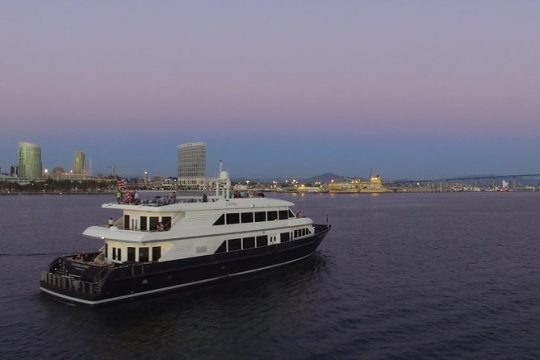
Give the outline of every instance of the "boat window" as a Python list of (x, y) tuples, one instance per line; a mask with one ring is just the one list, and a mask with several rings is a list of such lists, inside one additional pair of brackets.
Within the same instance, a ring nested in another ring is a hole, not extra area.
[(298, 236), (298, 230), (294, 230), (294, 238), (297, 238)]
[(218, 248), (215, 253), (222, 253), (226, 252), (226, 243), (228, 242), (224, 241), (223, 241), (221, 245)]
[(283, 220), (288, 219), (289, 215), (288, 217), (289, 214), (287, 210), (281, 210), (283, 211), (279, 211), (279, 220)]
[(213, 225), (224, 225), (225, 223), (225, 216), (223, 213), (214, 223)]
[(284, 233), (281, 233), (280, 236), (280, 240), (282, 243), (285, 242), (290, 241), (290, 233), (288, 232)]
[(263, 212), (255, 212), (255, 222), (262, 222), (266, 221), (266, 212), (262, 211)]
[(152, 261), (158, 261), (161, 257), (161, 246), (156, 246), (152, 247)]
[(135, 247), (128, 247), (127, 250), (127, 261), (130, 262), (135, 262)]
[(241, 213), (241, 222), (244, 223), (252, 223), (253, 221), (253, 214), (252, 212), (249, 212), (245, 213)]
[(277, 220), (277, 211), (268, 211), (267, 214), (267, 221), (272, 221)]
[(267, 246), (268, 244), (268, 236), (266, 235), (261, 235), (263, 236), (258, 236), (256, 237), (257, 247)]
[(228, 240), (228, 251), (232, 251), (241, 250), (241, 239), (230, 239), (232, 240)]
[(112, 259), (115, 260), (116, 260), (116, 249), (114, 246), (112, 249)]
[(230, 214), (226, 214), (226, 220), (227, 224), (237, 224), (240, 222), (240, 218), (239, 213), (228, 213)]
[(140, 227), (141, 231), (146, 231), (148, 230), (147, 223), (147, 217), (145, 216), (141, 216), (140, 219)]
[(295, 216), (293, 212), (292, 212), (289, 208), (288, 213), (289, 216), (287, 217), (291, 218), (295, 218)]
[(117, 260), (120, 261), (122, 260), (121, 252), (121, 248), (118, 248), (117, 251)]
[(243, 238), (243, 249), (246, 249), (255, 248), (255, 237), (245, 237), (247, 238)]
[(149, 248), (147, 247), (139, 247), (139, 262), (148, 262), (149, 260)]
[(302, 236), (305, 236), (307, 233), (307, 229), (305, 228), (303, 229), (302, 230)]
[(156, 231), (158, 226), (159, 221), (159, 217), (150, 217), (149, 224), (150, 222), (149, 230), (152, 231)]
[(106, 242), (104, 245), (104, 251), (105, 257), (108, 257), (108, 245)]
[(167, 230), (169, 230), (171, 227), (171, 219), (173, 218), (166, 216), (168, 217), (162, 217), (162, 224), (164, 225), (164, 229)]
[(124, 229), (129, 230), (130, 222), (130, 216), (128, 215), (124, 215)]
[(309, 235), (311, 234), (311, 230), (307, 229), (306, 230), (306, 234)]

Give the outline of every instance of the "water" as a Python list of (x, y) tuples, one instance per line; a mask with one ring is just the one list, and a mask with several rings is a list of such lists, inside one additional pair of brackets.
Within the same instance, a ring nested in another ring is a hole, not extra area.
[(105, 222), (112, 213), (99, 207), (101, 203), (112, 200), (112, 196), (0, 196), (0, 263), (2, 267), (0, 274), (0, 359), (65, 359), (79, 357), (91, 359), (276, 359), (406, 359), (487, 358), (491, 359), (540, 358), (540, 239), (539, 235), (540, 193), (470, 193), (466, 194), (387, 194), (378, 196), (360, 195), (277, 195), (297, 203), (295, 208), (319, 222), (326, 222), (326, 215), (333, 227), (314, 257), (300, 263), (270, 272), (228, 281), (188, 291), (95, 309), (60, 304), (38, 294), (39, 274), (54, 257), (71, 252), (90, 251), (100, 247), (99, 242), (79, 235), (86, 226)]

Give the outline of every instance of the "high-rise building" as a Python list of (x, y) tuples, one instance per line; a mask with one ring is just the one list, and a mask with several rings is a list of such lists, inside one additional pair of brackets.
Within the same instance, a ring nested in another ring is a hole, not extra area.
[(196, 142), (198, 143), (191, 143), (183, 144), (178, 146), (178, 185), (184, 188), (193, 189), (204, 189), (207, 187), (206, 168), (206, 143)]
[(76, 151), (74, 154), (73, 163), (73, 174), (76, 175), (84, 175), (85, 173), (85, 153), (80, 151)]
[(41, 147), (38, 145), (26, 142), (19, 142), (18, 157), (19, 158), (18, 171), (17, 175), (21, 178), (32, 179), (36, 179), (41, 178), (42, 172), (41, 151)]

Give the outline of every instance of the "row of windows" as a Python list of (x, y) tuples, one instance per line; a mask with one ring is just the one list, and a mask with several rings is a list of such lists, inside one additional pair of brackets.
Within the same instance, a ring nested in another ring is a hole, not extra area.
[(268, 235), (261, 235), (263, 236), (252, 237), (248, 237), (241, 239), (239, 238), (235, 239), (231, 239), (223, 242), (216, 251), (216, 253), (223, 253), (229, 251), (233, 251), (258, 247), (268, 246)]
[(280, 220), (286, 220), (290, 218), (295, 218), (294, 214), (289, 210), (282, 210), (278, 211), (263, 211), (253, 212), (231, 213), (223, 214), (215, 221), (213, 225), (218, 225), (246, 223), (260, 222)]
[(156, 231), (169, 230), (171, 226), (171, 216), (165, 216), (161, 217), (161, 222), (159, 217), (155, 216), (149, 216), (151, 217), (143, 216), (140, 217), (140, 222), (138, 223), (136, 218), (132, 218), (130, 223), (130, 215), (124, 215), (124, 229), (128, 230), (130, 229), (134, 230), (149, 231)]
[[(158, 261), (161, 256), (161, 246), (155, 246), (151, 248), (151, 253), (152, 257), (150, 258), (150, 247), (137, 247), (139, 248), (131, 247), (127, 247), (127, 257), (126, 261), (131, 262), (136, 262), (136, 251), (138, 248), (138, 262)], [(112, 260), (122, 261), (122, 248), (112, 247)], [(108, 246), (109, 245), (105, 244), (105, 256), (108, 257)]]
[[(232, 239), (224, 241), (219, 247), (216, 251), (216, 253), (221, 253), (246, 249), (250, 249), (258, 247), (268, 246), (268, 235), (262, 235), (255, 237), (249, 237)], [(281, 243), (287, 242), (307, 235), (311, 234), (310, 230), (306, 228), (301, 228), (303, 229), (298, 229), (293, 232), (288, 232), (280, 233), (280, 239)], [(275, 241), (275, 236), (271, 240)]]

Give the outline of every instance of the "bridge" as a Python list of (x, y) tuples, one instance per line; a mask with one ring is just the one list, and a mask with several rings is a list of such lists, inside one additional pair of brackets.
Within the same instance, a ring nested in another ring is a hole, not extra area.
[(540, 178), (540, 174), (536, 173), (537, 174), (519, 174), (497, 175), (479, 175), (447, 178), (429, 179), (407, 180), (400, 180), (390, 181), (386, 184), (404, 185), (411, 184), (424, 183), (443, 183), (469, 181), (492, 180), (502, 179), (500, 180), (508, 179), (512, 180), (526, 178)]

